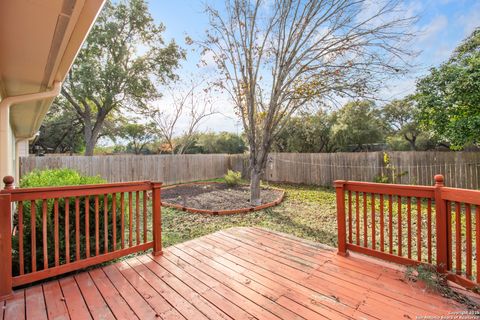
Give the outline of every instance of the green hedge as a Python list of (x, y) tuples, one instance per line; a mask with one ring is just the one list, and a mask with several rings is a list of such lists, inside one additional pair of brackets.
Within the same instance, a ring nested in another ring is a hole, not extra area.
[[(23, 188), (43, 187), (77, 185), (96, 184), (107, 183), (100, 176), (84, 176), (72, 169), (58, 169), (54, 170), (35, 171), (28, 174), (21, 180), (20, 185)], [(75, 198), (65, 199), (59, 197), (58, 202), (59, 212), (58, 216), (59, 226), (59, 241), (60, 265), (66, 262), (65, 215), (65, 204), (69, 201), (69, 222), (70, 262), (75, 261), (76, 253), (76, 242)], [(23, 211), (24, 237), (23, 235), (25, 273), (31, 272), (32, 268), (31, 251), (31, 202), (23, 202)], [(38, 199), (35, 203), (36, 215), (36, 248), (37, 270), (42, 270), (44, 265), (42, 211), (43, 201)], [(55, 266), (54, 233), (54, 200), (50, 198), (47, 202), (47, 227), (48, 261), (49, 267)], [(95, 256), (95, 197), (90, 195), (88, 215), (89, 219), (90, 247), (90, 255)], [(86, 258), (85, 219), (85, 197), (79, 197), (80, 213), (80, 259)], [(100, 254), (104, 252), (104, 195), (99, 195), (99, 242)], [(108, 203), (108, 235), (109, 251), (113, 250), (113, 243), (112, 226), (113, 220), (112, 209), (113, 195), (107, 195)], [(13, 238), (12, 246), (13, 250), (13, 275), (19, 274), (18, 231)], [(120, 241), (121, 233), (120, 200), (117, 194), (116, 218), (117, 240), (118, 247)], [(14, 219), (14, 223), (18, 228), (18, 213)]]

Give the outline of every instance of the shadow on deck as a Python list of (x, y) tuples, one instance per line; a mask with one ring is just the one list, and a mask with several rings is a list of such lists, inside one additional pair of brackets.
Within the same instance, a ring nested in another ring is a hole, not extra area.
[(457, 303), (403, 281), (404, 273), (397, 266), (378, 262), (356, 255), (345, 258), (337, 255), (333, 249), (295, 237), (258, 228), (232, 228), (164, 249), (163, 256), (153, 257), (149, 253), (110, 265), (16, 291), (12, 299), (0, 302), (4, 306), (0, 319), (151, 319), (155, 318), (166, 319), (325, 319), (357, 318), (376, 319), (414, 319), (418, 316), (439, 316), (466, 309)]

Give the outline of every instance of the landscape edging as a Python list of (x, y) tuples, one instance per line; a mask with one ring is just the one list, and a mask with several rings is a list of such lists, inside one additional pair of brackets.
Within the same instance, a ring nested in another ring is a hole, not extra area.
[[(245, 207), (237, 209), (221, 210), (215, 210), (201, 209), (193, 208), (171, 203), (167, 202), (161, 201), (162, 206), (176, 209), (187, 212), (194, 213), (206, 214), (215, 215), (223, 215), (243, 213), (252, 212), (261, 210), (278, 205), (280, 203), (284, 200), (285, 192), (283, 189), (271, 187), (268, 187), (269, 189), (281, 191), (281, 193), (279, 197), (273, 201), (260, 205), (252, 207)], [(208, 182), (203, 181), (201, 182), (197, 182), (178, 184), (165, 187), (161, 188), (164, 190), (174, 188), (180, 186), (194, 185), (203, 184), (220, 184), (221, 182), (212, 181)]]

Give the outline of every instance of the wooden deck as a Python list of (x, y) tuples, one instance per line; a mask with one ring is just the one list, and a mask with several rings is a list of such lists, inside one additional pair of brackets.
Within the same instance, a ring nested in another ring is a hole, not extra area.
[(413, 319), (417, 316), (434, 315), (443, 315), (463, 309), (459, 304), (435, 294), (426, 293), (421, 289), (403, 281), (403, 272), (394, 267), (357, 256), (342, 257), (324, 246), (282, 234), (258, 228), (235, 228), (213, 234), (165, 249), (163, 256), (155, 257), (147, 254), (109, 265), (16, 291), (13, 298), (0, 303), (3, 307), (0, 319), (151, 319), (155, 318), (168, 319), (322, 319), (362, 318), (373, 319)]

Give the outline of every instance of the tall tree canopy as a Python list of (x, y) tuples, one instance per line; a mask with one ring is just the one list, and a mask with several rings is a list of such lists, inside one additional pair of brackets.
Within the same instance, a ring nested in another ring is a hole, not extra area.
[(365, 100), (366, 101), (361, 101), (349, 102), (338, 111), (336, 115), (336, 121), (332, 128), (333, 138), (337, 144), (348, 150), (357, 151), (364, 150), (368, 144), (381, 143), (383, 138), (382, 125), (379, 112), (375, 107), (373, 102)]
[(449, 60), (437, 68), (432, 68), (429, 75), (421, 79), (417, 83), (416, 99), (420, 109), (423, 124), (433, 131), (441, 138), (449, 142), (453, 149), (459, 149), (468, 144), (480, 144), (480, 28), (477, 28), (471, 35), (458, 46)]
[(155, 85), (164, 83), (170, 79), (175, 78), (174, 70), (184, 56), (184, 52), (173, 41), (166, 44), (162, 37), (164, 26), (155, 24), (144, 0), (124, 0), (117, 2), (107, 1), (76, 60), (64, 84), (61, 93), (83, 122), (85, 145), (85, 155), (92, 155), (97, 140), (104, 127), (106, 116), (127, 112), (138, 112), (148, 107), (148, 101), (161, 97)]
[(408, 142), (411, 150), (417, 150), (417, 139), (422, 132), (419, 122), (419, 111), (414, 101), (411, 97), (407, 97), (400, 100), (394, 100), (383, 107), (381, 111), (383, 120), (388, 133), (398, 135), (400, 136)]
[(251, 179), (251, 204), (260, 204), (260, 178), (265, 169), (271, 145), (291, 116), (312, 99), (334, 100), (340, 96), (362, 96), (372, 92), (385, 78), (404, 70), (405, 64), (403, 58), (410, 53), (404, 42), (411, 36), (409, 30), (414, 19), (407, 17), (398, 0), (390, 0), (373, 2), (365, 0), (351, 1), (285, 0), (272, 1), (259, 0), (226, 0), (224, 8), (207, 7), (211, 27), (204, 42), (200, 43), (209, 57), (213, 57), (219, 70), (220, 78), (218, 84), (229, 93), (242, 120), (249, 145), (249, 156)]

